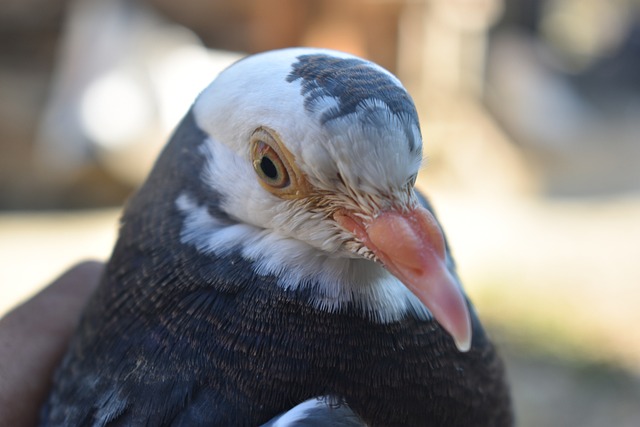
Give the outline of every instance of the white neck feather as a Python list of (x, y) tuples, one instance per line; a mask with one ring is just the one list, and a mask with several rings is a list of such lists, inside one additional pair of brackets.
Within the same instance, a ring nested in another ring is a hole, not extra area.
[(341, 310), (349, 306), (356, 307), (365, 316), (378, 323), (387, 323), (399, 320), (408, 313), (413, 313), (422, 319), (430, 318), (430, 313), (402, 283), (376, 263), (366, 260), (333, 256), (298, 240), (281, 235), (272, 230), (262, 229), (244, 223), (228, 224), (212, 216), (205, 206), (200, 206), (185, 192), (176, 199), (176, 205), (185, 216), (180, 243), (194, 245), (200, 252), (223, 257), (235, 250), (240, 250), (243, 257), (250, 261), (255, 273), (262, 276), (272, 275), (278, 278), (278, 286), (291, 290), (312, 286), (315, 294), (310, 303), (317, 308), (332, 312)]

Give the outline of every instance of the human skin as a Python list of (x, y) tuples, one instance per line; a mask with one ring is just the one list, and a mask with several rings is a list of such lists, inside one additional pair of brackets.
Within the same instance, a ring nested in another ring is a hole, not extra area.
[(53, 373), (60, 361), (72, 336), (82, 311), (89, 297), (97, 286), (104, 264), (93, 261), (86, 261), (73, 267), (40, 292), (5, 315), (0, 321), (0, 426), (28, 427), (36, 425), (40, 409), (50, 389)]

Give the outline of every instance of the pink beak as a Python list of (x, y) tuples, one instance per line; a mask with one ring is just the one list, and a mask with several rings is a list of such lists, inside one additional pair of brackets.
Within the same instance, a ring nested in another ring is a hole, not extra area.
[(334, 214), (334, 220), (342, 227), (351, 232), (358, 238), (373, 252), (388, 271), (399, 279), (430, 311), (438, 322), (453, 338), (458, 349), (463, 352), (469, 351), (471, 343), (471, 328), (469, 312), (466, 302), (457, 282), (449, 272), (446, 265), (444, 238), (435, 218), (428, 210), (418, 207), (408, 212), (384, 211), (368, 222), (346, 211), (340, 211)]

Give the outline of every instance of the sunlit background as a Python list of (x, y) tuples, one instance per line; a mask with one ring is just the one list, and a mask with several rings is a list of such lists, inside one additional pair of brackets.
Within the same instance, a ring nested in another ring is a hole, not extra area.
[(294, 45), (330, 47), (366, 56), (396, 73), (413, 95), (421, 116), (427, 163), (418, 185), (432, 198), (449, 237), (465, 285), (507, 361), (520, 426), (640, 426), (640, 1), (630, 0), (278, 0), (209, 1), (201, 0), (4, 0), (0, 8), (0, 315), (32, 294), (76, 261), (87, 258), (107, 259), (115, 237), (120, 206), (144, 178), (156, 155), (196, 95), (222, 68), (247, 53)]

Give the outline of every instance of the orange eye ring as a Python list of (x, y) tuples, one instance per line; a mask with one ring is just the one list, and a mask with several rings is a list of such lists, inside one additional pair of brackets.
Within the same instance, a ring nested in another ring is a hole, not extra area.
[(286, 157), (281, 156), (279, 145), (271, 133), (262, 128), (258, 128), (253, 134), (251, 138), (251, 154), (252, 162), (255, 172), (265, 185), (274, 189), (283, 189), (287, 187), (291, 184), (289, 173), (289, 169), (285, 163), (287, 161)]
[(271, 187), (281, 189), (286, 187), (291, 184), (288, 171), (282, 160), (276, 150), (262, 140), (257, 140), (252, 147), (253, 151), (252, 156), (254, 169), (262, 181)]
[(295, 158), (282, 143), (277, 133), (265, 127), (258, 127), (250, 137), (250, 154), (253, 167), (260, 180), (262, 187), (273, 194), (284, 199), (296, 199), (308, 195), (310, 189), (304, 174), (296, 167)]

